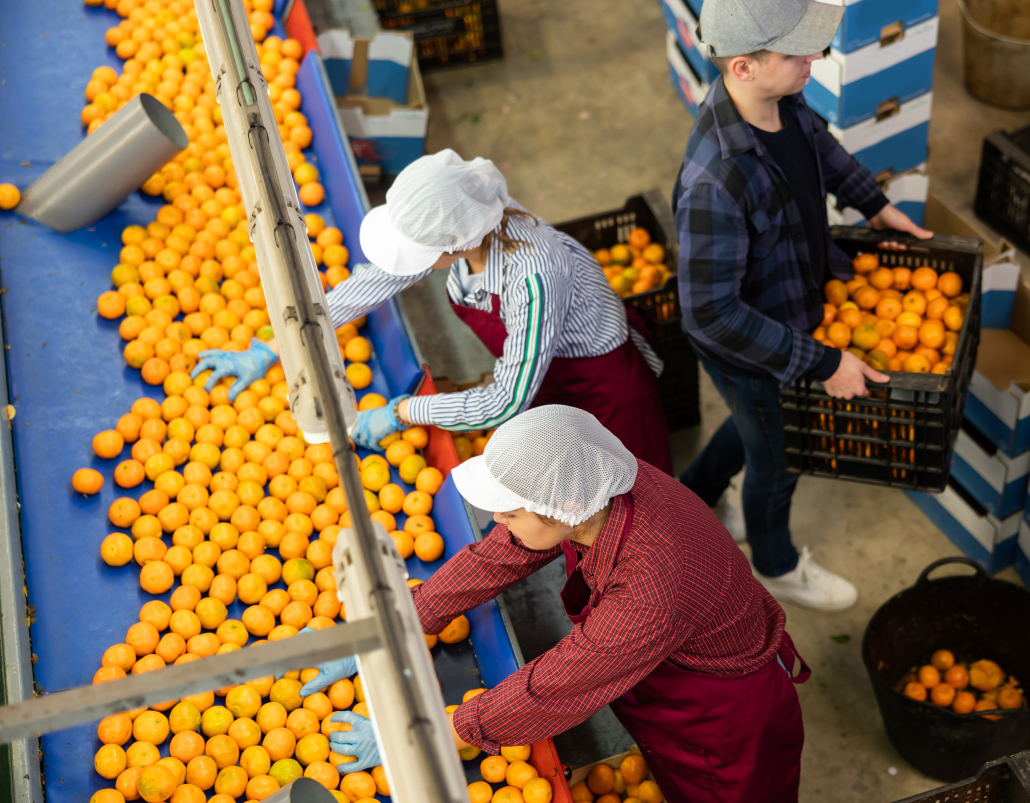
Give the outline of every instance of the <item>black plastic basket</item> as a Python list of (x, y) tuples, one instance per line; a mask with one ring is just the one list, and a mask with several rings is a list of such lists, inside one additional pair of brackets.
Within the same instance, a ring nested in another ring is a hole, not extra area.
[[(1030, 748), (1030, 709), (1000, 709), (964, 714), (908, 697), (896, 688), (912, 669), (927, 663), (935, 650), (948, 649), (963, 663), (987, 658), (997, 662), (1005, 672), (1022, 680), (1030, 675), (1030, 593), (1021, 585), (991, 578), (977, 563), (964, 557), (948, 557), (929, 564), (912, 586), (894, 595), (876, 611), (866, 628), (862, 644), (862, 659), (870, 679), (888, 738), (903, 758), (920, 771), (943, 781), (954, 782), (968, 777), (986, 763)], [(975, 573), (930, 578), (930, 572), (946, 564), (961, 564), (973, 568)]]
[(901, 800), (895, 803), (1030, 803), (1030, 751), (1024, 751), (1018, 754), (986, 763), (975, 776)]
[(499, 13), (496, 0), (480, 0), (476, 2), (456, 2), (452, 0), (419, 0), (404, 2), (397, 0), (375, 0), (374, 4), (383, 29), (409, 31), (413, 34), (419, 66), (423, 72), (485, 60), (503, 58)]
[(558, 224), (553, 227), (571, 236), (592, 251), (627, 242), (629, 234), (634, 228), (641, 227), (648, 231), (652, 241), (666, 249), (665, 263), (673, 274), (661, 288), (623, 298), (626, 306), (636, 309), (648, 324), (666, 366), (659, 381), (663, 406), (670, 429), (680, 429), (700, 424), (700, 410), (697, 359), (681, 326), (681, 313), (676, 275), (678, 248), (676, 229), (672, 213), (659, 190), (653, 189), (641, 195), (629, 197), (622, 208)]
[(1012, 240), (1024, 250), (1030, 250), (1030, 125), (1010, 134), (999, 130), (985, 138), (974, 206), (977, 216)]
[[(863, 252), (876, 252), (883, 266), (915, 268), (929, 265), (938, 272), (958, 272), (970, 297), (951, 368), (944, 374), (920, 374), (891, 371), (888, 385), (869, 384), (870, 395), (848, 401), (831, 398), (816, 379), (803, 378), (781, 393), (787, 468), (792, 472), (925, 491), (943, 491), (947, 483), (954, 443), (960, 428), (965, 399), (975, 363), (980, 330), (981, 277), (983, 242), (969, 237), (938, 236), (924, 242), (897, 232), (876, 231), (859, 227), (831, 227), (832, 239), (851, 257)], [(909, 246), (905, 251), (880, 250), (879, 243), (892, 240)]]

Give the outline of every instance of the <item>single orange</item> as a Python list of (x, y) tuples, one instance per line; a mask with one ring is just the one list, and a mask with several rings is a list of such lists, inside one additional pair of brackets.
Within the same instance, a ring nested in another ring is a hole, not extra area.
[(549, 781), (543, 778), (536, 777), (530, 780), (522, 788), (522, 793), (525, 803), (550, 803), (553, 796), (553, 791)]
[(504, 786), (495, 793), (491, 799), (492, 803), (524, 803), (524, 799), (520, 790), (511, 786)]
[(936, 288), (947, 298), (953, 298), (961, 293), (962, 289), (962, 279), (957, 273), (949, 271), (941, 274), (937, 280)]
[(924, 701), (928, 698), (927, 689), (923, 684), (916, 682), (910, 682), (906, 684), (903, 692), (906, 696), (918, 701)]
[(627, 784), (638, 784), (644, 779), (647, 773), (647, 767), (644, 759), (641, 755), (631, 754), (624, 758), (620, 764), (620, 773)]
[[(493, 795), (493, 788), (485, 781), (477, 781), (468, 785), (468, 790), (470, 799), (470, 803), (489, 803)], [(548, 803), (545, 801), (534, 801), (534, 803)]]
[(521, 790), (531, 779), (539, 777), (538, 771), (525, 761), (519, 760), (509, 764), (505, 774), (505, 780), (507, 784)]
[(973, 712), (976, 704), (976, 700), (975, 695), (967, 691), (959, 691), (954, 697), (952, 704), (952, 710), (959, 714), (967, 714)]
[(492, 783), (499, 783), (505, 780), (508, 764), (507, 760), (500, 756), (489, 756), (480, 763), (480, 772), (485, 781)]
[(940, 673), (933, 665), (923, 665), (918, 672), (918, 681), (928, 689), (932, 689), (941, 683), (941, 678)]
[(930, 698), (933, 703), (941, 707), (950, 707), (955, 699), (956, 691), (952, 686), (946, 683), (941, 683), (930, 690)]
[(824, 284), (824, 296), (828, 303), (838, 307), (848, 299), (848, 291), (844, 283), (837, 279), (833, 279)]
[(949, 667), (944, 674), (944, 681), (958, 690), (965, 689), (969, 684), (969, 675), (965, 667), (961, 665), (956, 664)]
[(592, 768), (589, 773), (586, 781), (588, 787), (593, 794), (598, 795), (604, 795), (611, 791), (614, 785), (614, 776), (613, 769), (609, 766), (600, 762)]
[(911, 276), (911, 283), (912, 287), (918, 290), (928, 290), (932, 289), (937, 285), (938, 275), (934, 269), (927, 267), (922, 267), (916, 269)]

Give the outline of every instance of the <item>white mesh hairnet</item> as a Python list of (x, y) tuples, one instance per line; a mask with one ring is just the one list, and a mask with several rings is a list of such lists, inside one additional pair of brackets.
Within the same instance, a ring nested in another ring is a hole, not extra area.
[(471, 161), (465, 161), (453, 150), (445, 149), (437, 153), (419, 158), (401, 171), (386, 195), (390, 219), (397, 231), (419, 245), (438, 247), (443, 251), (452, 252), (477, 246), (485, 236), (499, 225), (508, 200), (507, 181), (490, 160), (477, 157)]
[(634, 485), (638, 467), (634, 455), (591, 414), (579, 409), (560, 405), (547, 405), (529, 410), (513, 418), (499, 428), (487, 444), (483, 457), (490, 475), (508, 491), (525, 501), (526, 510), (557, 519), (574, 526), (584, 521), (604, 507), (612, 497), (628, 492)]

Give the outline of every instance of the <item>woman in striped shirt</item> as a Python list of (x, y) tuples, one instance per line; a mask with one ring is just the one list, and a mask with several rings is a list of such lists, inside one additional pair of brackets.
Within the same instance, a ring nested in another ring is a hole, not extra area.
[[(508, 197), (506, 181), (490, 160), (465, 161), (449, 149), (413, 162), (399, 175), (387, 195), (387, 203), (369, 212), (361, 226), (361, 248), (373, 264), (357, 265), (352, 276), (326, 296), (335, 327), (361, 317), (436, 270), (450, 269), (447, 290), (455, 313), (471, 327), (497, 359), (493, 384), (460, 392), (417, 397), (399, 396), (382, 408), (361, 412), (352, 434), (359, 446), (379, 450), (378, 441), (404, 427), (422, 423), (452, 430), (491, 429), (533, 405), (561, 403), (588, 410), (617, 435), (636, 456), (671, 474), (672, 466), (668, 432), (656, 382), (663, 365), (639, 332), (628, 325), (625, 307), (611, 289), (594, 257), (578, 242), (537, 219)], [(213, 378), (231, 374), (253, 382), (277, 359), (273, 350), (255, 340), (249, 353), (204, 352), (194, 374), (214, 367)]]

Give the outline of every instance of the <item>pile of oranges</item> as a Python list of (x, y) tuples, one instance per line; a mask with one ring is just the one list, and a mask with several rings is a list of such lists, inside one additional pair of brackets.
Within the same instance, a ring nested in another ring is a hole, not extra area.
[(646, 763), (642, 756), (636, 753), (630, 753), (623, 758), (617, 767), (604, 763), (595, 764), (590, 770), (585, 780), (573, 785), (570, 789), (574, 803), (662, 803), (664, 796), (655, 782), (647, 778), (648, 771)]
[(637, 227), (628, 234), (628, 242), (615, 245), (608, 249), (599, 249), (593, 253), (602, 268), (613, 290), (622, 298), (652, 290), (664, 285), (665, 281), (672, 275), (665, 263), (665, 248), (659, 244), (652, 243), (650, 233), (642, 227)]
[[(963, 714), (999, 709), (1015, 709), (1027, 707), (1017, 679), (1006, 675), (998, 664), (990, 660), (982, 659), (968, 665), (956, 662), (954, 655), (950, 650), (942, 649), (933, 653), (929, 663), (913, 670), (900, 680), (898, 690), (916, 701), (927, 701), (939, 707), (950, 708), (956, 713)], [(986, 719), (997, 720), (999, 716), (985, 715)]]
[[(227, 378), (207, 393), (207, 373), (191, 380), (200, 350), (246, 350), (252, 337), (272, 339), (263, 290), (192, 4), (181, 0), (87, 0), (88, 5), (107, 5), (124, 18), (106, 37), (126, 61), (121, 77), (105, 66), (94, 72), (82, 118), (91, 133), (136, 93), (150, 91), (173, 110), (190, 137), (190, 147), (148, 180), (142, 191), (166, 200), (152, 224), (126, 227), (110, 290), (97, 299), (98, 315), (119, 322), (126, 362), (164, 392), (164, 399), (139, 398), (114, 426), (93, 437), (95, 455), (110, 462), (110, 480), (127, 491), (107, 511), (113, 530), (100, 545), (100, 557), (111, 567), (137, 566), (140, 587), (149, 594), (171, 596), (147, 602), (123, 639), (106, 650), (92, 680), (95, 684), (293, 636), (303, 627), (322, 629), (344, 619), (331, 567), (331, 548), (351, 517), (328, 445), (307, 444), (287, 406), (287, 384), (279, 364), (229, 403)], [(331, 752), (328, 734), (350, 727), (329, 719), (339, 709), (369, 716), (358, 676), (301, 699), (298, 691), (317, 670), (306, 669), (107, 717), (99, 724), (95, 771), (113, 784), (93, 795), (90, 802), (202, 803), (213, 790), (213, 803), (263, 799), (301, 774), (325, 785), (340, 803), (355, 803), (390, 793), (383, 768), (341, 774), (336, 767), (348, 759)], [(384, 525), (403, 556), (438, 561), (445, 547), (430, 515), (444, 476), (420, 454), (429, 440), (425, 428), (414, 427), (383, 440), (385, 452), (357, 461), (371, 517)], [(315, 205), (324, 198), (317, 171), (301, 153), (312, 142), (293, 81), (303, 51), (298, 42), (269, 37), (271, 0), (245, 0), (289, 160), (304, 204)], [(348, 279), (348, 252), (341, 232), (314, 213), (305, 217), (324, 288)], [(363, 319), (342, 326), (336, 333), (351, 382), (360, 391), (372, 385), (371, 344), (361, 333)], [(77, 470), (70, 481), (75, 492), (93, 494), (102, 490), (107, 470)], [(461, 642), (469, 636), (470, 621), (462, 615), (426, 644)], [(360, 410), (386, 405), (382, 394), (362, 393)], [(229, 614), (236, 602), (243, 607), (238, 620)]]
[(496, 428), (485, 430), (475, 430), (451, 433), (455, 448), (460, 462), (464, 462), (474, 456), (482, 455), (490, 439), (496, 430)]
[(876, 370), (944, 374), (952, 364), (969, 297), (963, 290), (961, 277), (952, 271), (939, 274), (930, 266), (914, 269), (881, 267), (877, 255), (866, 253), (854, 257), (855, 278), (846, 283), (834, 278), (824, 285), (824, 318), (812, 336), (827, 346), (852, 352)]

